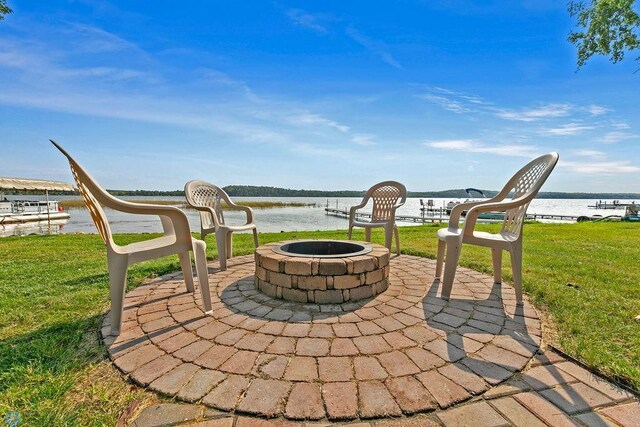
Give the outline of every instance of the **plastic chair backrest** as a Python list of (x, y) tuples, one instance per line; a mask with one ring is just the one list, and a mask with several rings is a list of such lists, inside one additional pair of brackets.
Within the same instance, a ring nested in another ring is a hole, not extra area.
[(114, 244), (109, 224), (101, 204), (109, 207), (109, 200), (111, 197), (65, 150), (55, 142), (51, 140), (55, 147), (68, 159), (74, 180), (100, 236), (105, 243), (113, 248)]
[(506, 196), (510, 194), (512, 199), (523, 198), (523, 204), (519, 206), (509, 209), (505, 213), (505, 219), (502, 226), (502, 234), (517, 238), (521, 233), (527, 209), (530, 203), (536, 195), (554, 168), (558, 161), (559, 157), (558, 153), (553, 152), (539, 157), (531, 161), (517, 172), (509, 181), (500, 193)]
[(369, 198), (373, 199), (372, 217), (372, 221), (386, 221), (390, 219), (393, 212), (393, 208), (397, 203), (399, 199), (403, 205), (406, 200), (406, 187), (401, 183), (393, 181), (386, 181), (377, 184), (370, 188), (365, 197), (367, 199)]
[[(190, 181), (187, 185), (185, 191), (185, 196), (190, 205), (201, 207), (209, 207), (213, 209), (217, 217), (219, 224), (224, 225), (224, 218), (222, 205), (222, 201), (228, 200), (227, 194), (220, 188), (204, 181)], [(201, 222), (203, 228), (209, 228), (215, 225), (212, 218), (208, 212), (199, 211)]]

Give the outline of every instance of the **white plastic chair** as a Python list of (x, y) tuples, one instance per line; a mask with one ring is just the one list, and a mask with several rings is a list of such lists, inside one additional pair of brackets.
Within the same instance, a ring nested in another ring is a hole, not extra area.
[[(348, 238), (351, 239), (353, 226), (365, 228), (365, 241), (371, 242), (371, 229), (377, 227), (383, 227), (385, 230), (385, 245), (391, 252), (392, 236), (395, 235), (396, 245), (396, 252), (400, 255), (400, 248), (398, 230), (395, 221), (396, 210), (406, 202), (407, 191), (404, 185), (395, 181), (385, 181), (374, 185), (368, 190), (362, 201), (359, 205), (351, 207), (349, 215)], [(356, 218), (356, 211), (366, 206), (371, 198), (373, 201), (373, 205), (370, 222), (358, 221)]]
[[(206, 234), (215, 233), (221, 270), (226, 270), (227, 266), (227, 259), (232, 257), (232, 233), (238, 231), (243, 231), (252, 230), (256, 249), (259, 245), (256, 225), (253, 222), (253, 212), (251, 208), (233, 203), (225, 191), (215, 185), (199, 180), (193, 180), (186, 183), (184, 189), (186, 198), (189, 205), (199, 211), (201, 223), (201, 239), (205, 240)], [(234, 226), (226, 225), (223, 210), (222, 201), (224, 201), (228, 209), (244, 211), (247, 219), (245, 225)]]
[[(205, 252), (206, 246), (203, 241), (192, 238), (186, 214), (176, 207), (136, 203), (120, 200), (110, 195), (59, 145), (51, 139), (51, 141), (67, 158), (75, 181), (100, 235), (107, 246), (107, 254), (111, 300), (111, 335), (120, 335), (124, 298), (126, 287), (128, 266), (140, 262), (175, 254), (178, 255), (187, 290), (194, 293), (193, 274), (189, 251), (193, 251), (205, 311), (208, 315), (212, 311)], [(102, 206), (128, 214), (159, 215), (164, 233), (162, 237), (156, 238), (121, 246), (114, 242), (108, 221)]]
[[(522, 231), (527, 208), (558, 162), (559, 154), (553, 152), (534, 159), (515, 174), (495, 197), (485, 200), (458, 204), (452, 209), (448, 228), (441, 229), (436, 233), (439, 239), (437, 257), (436, 278), (441, 277), (443, 261), (445, 265), (442, 286), (442, 296), (447, 299), (450, 297), (461, 249), (463, 243), (488, 247), (492, 250), (494, 277), (495, 283), (501, 283), (502, 250), (507, 250), (510, 254), (517, 303), (522, 303)], [(505, 218), (500, 232), (495, 234), (474, 230), (479, 213), (495, 211), (505, 212)], [(462, 212), (468, 210), (463, 228), (459, 228), (459, 220)]]

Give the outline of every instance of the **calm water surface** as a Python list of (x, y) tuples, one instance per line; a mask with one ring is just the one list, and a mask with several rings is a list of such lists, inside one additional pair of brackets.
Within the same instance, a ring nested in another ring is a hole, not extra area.
[[(292, 207), (261, 209), (254, 209), (254, 220), (260, 232), (334, 230), (347, 228), (347, 219), (328, 215), (325, 212), (324, 207), (346, 209), (361, 202), (361, 198), (300, 198), (238, 197), (233, 200), (240, 205), (244, 201), (300, 202), (313, 205), (306, 207)], [(599, 200), (581, 199), (537, 199), (532, 202), (528, 210), (529, 214), (580, 215), (624, 215), (624, 209), (610, 210), (598, 210), (588, 207), (595, 204)], [(107, 209), (105, 211), (114, 233), (146, 233), (162, 231), (159, 219), (153, 216), (130, 215)], [(69, 209), (68, 212), (71, 216), (70, 220), (54, 222), (52, 232), (67, 233), (97, 233), (87, 209)], [(38, 223), (24, 224), (18, 227), (8, 225), (0, 228), (0, 236), (48, 232), (48, 224)], [(420, 216), (420, 198), (410, 198), (398, 211), (398, 215)], [(235, 224), (243, 224), (245, 219), (244, 212), (225, 211), (225, 216), (228, 223)], [(199, 232), (199, 217), (195, 210), (185, 210), (193, 232)], [(177, 205), (183, 203), (185, 198), (177, 197), (123, 197), (123, 199), (147, 200), (175, 200)], [(433, 199), (435, 207), (444, 207), (450, 199)], [(59, 196), (56, 200), (77, 199), (77, 196)], [(413, 223), (399, 223), (399, 225), (416, 225)], [(620, 200), (621, 203), (628, 203), (632, 200)], [(370, 211), (371, 207), (367, 206), (363, 211)], [(30, 199), (44, 198), (29, 196)], [(12, 198), (25, 198), (13, 196)]]

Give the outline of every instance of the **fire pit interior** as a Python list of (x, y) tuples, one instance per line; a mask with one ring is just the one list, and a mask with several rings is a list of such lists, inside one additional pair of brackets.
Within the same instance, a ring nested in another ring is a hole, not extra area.
[(314, 240), (273, 243), (261, 246), (256, 251), (256, 271), (255, 284), (257, 289), (270, 296), (296, 302), (331, 303), (339, 303), (371, 297), (387, 290), (389, 270), (389, 252), (384, 246), (363, 242)]
[(339, 258), (345, 256), (350, 256), (363, 255), (372, 251), (371, 246), (353, 242), (326, 240), (306, 240), (286, 243), (276, 246), (272, 250), (276, 253), (289, 256), (302, 257), (335, 258)]

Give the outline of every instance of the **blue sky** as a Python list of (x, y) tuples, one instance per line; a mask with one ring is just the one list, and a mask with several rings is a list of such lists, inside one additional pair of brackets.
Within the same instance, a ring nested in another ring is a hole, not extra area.
[(543, 189), (550, 191), (609, 191), (640, 192), (640, 161), (638, 119), (639, 64), (632, 56), (617, 66), (595, 57), (576, 73), (575, 48), (565, 40), (573, 25), (563, 2), (549, 0), (497, 1), (397, 1), (393, 2), (337, 1), (193, 1), (189, 2), (72, 0), (8, 1), (15, 12), (0, 22), (0, 122), (3, 176), (71, 180), (67, 164), (47, 141), (56, 138), (106, 189), (180, 189), (188, 179), (204, 179), (220, 185), (239, 184), (315, 189), (364, 189), (385, 178), (401, 181), (412, 191), (472, 187), (499, 189), (515, 170), (532, 158), (549, 151), (559, 151), (562, 161)]

